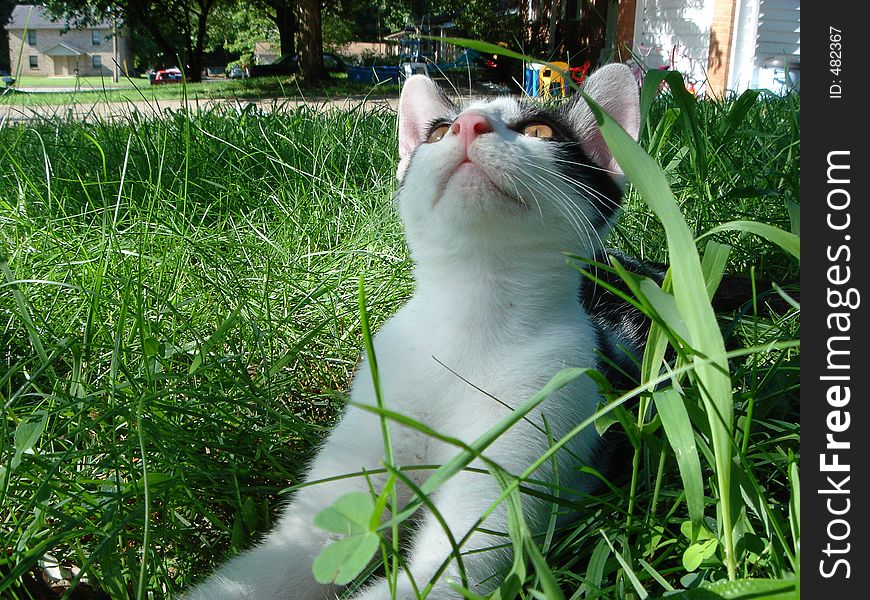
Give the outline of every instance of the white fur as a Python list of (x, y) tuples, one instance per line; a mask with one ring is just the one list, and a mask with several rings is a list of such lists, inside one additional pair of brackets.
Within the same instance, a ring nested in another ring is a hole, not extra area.
[[(526, 137), (507, 127), (517, 119), (519, 107), (511, 98), (473, 103), (463, 110), (482, 112), (494, 130), (476, 138), (467, 149), (474, 164), (460, 165), (458, 136), (450, 134), (439, 142), (423, 145), (429, 120), (460, 112), (440, 97), (429, 79), (417, 76), (407, 81), (400, 106), (400, 186), (397, 201), (415, 264), (416, 290), (409, 301), (373, 338), (386, 407), (411, 417), (442, 433), (470, 443), (539, 389), (561, 368), (594, 366), (595, 330), (578, 303), (578, 274), (566, 265), (565, 250), (588, 256), (599, 242), (598, 233), (586, 228), (588, 203), (580, 192), (552, 173), (548, 141)], [(313, 516), (345, 492), (368, 491), (367, 479), (360, 477), (307, 487), (297, 492), (276, 526), (260, 545), (236, 558), (187, 596), (191, 599), (308, 599), (333, 597), (336, 589), (316, 584), (311, 573), (312, 561), (335, 536), (313, 526)], [(384, 458), (380, 421), (372, 414), (351, 405), (310, 466), (309, 481), (379, 468)], [(439, 488), (431, 498), (457, 541), (466, 535), (501, 491), (494, 477), (463, 471)], [(594, 382), (582, 377), (547, 400), (529, 419), (540, 426), (544, 414), (556, 440), (591, 413), (600, 399)], [(415, 529), (408, 554), (409, 574), (422, 589), (451, 554), (448, 538), (435, 518), (426, 512)], [(524, 420), (493, 444), (484, 454), (512, 473), (519, 474), (548, 448), (545, 436)], [(443, 464), (456, 454), (456, 448), (399, 425), (390, 424), (396, 465)], [(471, 588), (483, 594), (499, 583), (496, 575), (511, 560), (509, 551), (501, 549), (462, 555)], [(590, 79), (589, 90), (612, 94), (598, 102), (629, 107), (620, 118), (632, 128), (631, 97), (636, 108), (636, 87), (622, 90), (623, 67), (611, 68)], [(575, 437), (559, 456), (560, 486), (580, 487), (576, 462), (588, 459), (597, 438), (592, 428)], [(368, 362), (364, 359), (351, 385), (351, 400), (359, 405), (376, 404)], [(533, 531), (543, 531), (551, 507), (530, 496), (523, 496), (523, 511)], [(454, 559), (427, 596), (433, 600), (459, 597), (446, 582), (459, 580)], [(505, 538), (474, 531), (462, 551), (505, 545)], [(385, 581), (375, 580), (354, 598), (386, 600), (391, 596)], [(506, 509), (501, 505), (485, 522), (481, 529), (506, 532)], [(406, 571), (400, 574), (396, 596), (403, 600), (415, 597)], [(589, 129), (588, 106), (578, 104), (576, 122)], [(599, 166), (611, 167), (612, 158), (594, 147)], [(534, 475), (544, 481), (553, 477), (549, 462)], [(418, 485), (424, 481), (428, 471), (408, 471)], [(410, 498), (407, 488), (401, 490), (403, 503)]]

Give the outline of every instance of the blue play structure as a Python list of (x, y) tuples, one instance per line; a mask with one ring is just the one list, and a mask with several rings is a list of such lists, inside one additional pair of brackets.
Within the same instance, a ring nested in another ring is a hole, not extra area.
[(354, 66), (347, 69), (348, 76), (348, 80), (360, 83), (379, 83), (391, 80), (398, 83), (401, 71), (399, 66)]
[(531, 97), (535, 97), (539, 96), (540, 90), (540, 80), (539, 73), (540, 69), (543, 65), (532, 63), (526, 63), (524, 70), (524, 89), (527, 95)]

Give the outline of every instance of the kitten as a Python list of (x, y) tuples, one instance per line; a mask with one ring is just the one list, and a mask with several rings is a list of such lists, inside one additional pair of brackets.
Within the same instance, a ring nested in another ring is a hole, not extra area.
[[(414, 76), (405, 83), (399, 105), (399, 152), (397, 204), (414, 262), (415, 291), (411, 299), (377, 332), (374, 342), (385, 406), (466, 443), (472, 442), (566, 367), (600, 368), (601, 333), (579, 300), (580, 275), (566, 263), (565, 251), (581, 256), (595, 256), (616, 216), (622, 191), (622, 176), (598, 129), (588, 105), (578, 96), (553, 112), (513, 98), (474, 101), (464, 108), (455, 107), (427, 76)], [(334, 597), (338, 589), (316, 583), (311, 570), (313, 559), (337, 536), (312, 525), (315, 514), (349, 491), (369, 492), (368, 480), (357, 476), (297, 490), (273, 531), (256, 547), (232, 560), (188, 595), (187, 599), (314, 599)], [(485, 451), (486, 456), (517, 475), (546, 451), (549, 442), (541, 430), (543, 416), (557, 441), (594, 411), (601, 399), (596, 383), (582, 376), (553, 395)], [(319, 480), (359, 471), (379, 469), (384, 458), (381, 424), (377, 416), (351, 405), (311, 463), (308, 480)], [(422, 590), (446, 560), (450, 561), (427, 597), (433, 600), (459, 597), (447, 582), (460, 580), (448, 535), (431, 513), (424, 512), (411, 535), (406, 571), (399, 573), (396, 598), (415, 599), (411, 577)], [(457, 541), (466, 536), (502, 491), (495, 477), (465, 470), (444, 483), (430, 498)], [(469, 536), (461, 558), (472, 590), (483, 595), (498, 584), (497, 576), (512, 560), (504, 537), (493, 532), (507, 532), (507, 510), (503, 503)], [(636, 139), (639, 125), (637, 84), (625, 65), (608, 65), (588, 77), (584, 90)], [(440, 465), (452, 459), (457, 448), (392, 422), (390, 426), (395, 465)], [(580, 492), (591, 489), (577, 467), (604, 457), (601, 440), (591, 426), (572, 439), (558, 456), (559, 485)], [(351, 399), (355, 404), (376, 405), (369, 363), (364, 359), (351, 383)], [(533, 496), (522, 496), (525, 519), (535, 534), (545, 530), (552, 506)], [(374, 579), (353, 597), (358, 599), (385, 600), (392, 596), (385, 579)], [(551, 462), (535, 471), (534, 479), (553, 480)], [(412, 469), (408, 475), (420, 486), (430, 472)], [(400, 505), (412, 499), (408, 489), (400, 487)], [(485, 469), (478, 460), (470, 466)]]

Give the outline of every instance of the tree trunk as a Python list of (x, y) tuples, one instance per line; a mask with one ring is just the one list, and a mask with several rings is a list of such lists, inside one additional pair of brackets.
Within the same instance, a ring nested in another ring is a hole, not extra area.
[(549, 6), (549, 10), (548, 43), (549, 54), (552, 55), (557, 48), (558, 44), (557, 36), (558, 26), (561, 20), (561, 4), (560, 0), (552, 0)]
[(321, 16), (321, 0), (298, 0), (297, 5), (298, 33), (299, 31), (298, 48), (299, 57), (298, 66), (298, 76), (305, 82), (316, 82), (326, 78), (322, 54), (323, 50)]
[(198, 82), (202, 81), (203, 57), (206, 37), (207, 33), (207, 21), (208, 13), (211, 7), (211, 1), (200, 4), (200, 10), (197, 16), (197, 20), (196, 39), (189, 58), (189, 71), (186, 75), (189, 81), (194, 82)]
[(276, 12), (276, 24), (278, 29), (280, 42), (280, 56), (296, 54), (296, 44), (295, 39), (297, 27), (296, 16), (291, 5), (287, 2), (280, 2), (275, 6)]
[[(5, 28), (0, 28), (0, 70), (4, 70), (13, 74), (11, 64), (11, 58), (9, 53), (8, 32)], [(8, 23), (11, 18), (12, 11), (14, 7), (14, 2), (7, 0), (0, 0), (0, 23), (4, 24)]]

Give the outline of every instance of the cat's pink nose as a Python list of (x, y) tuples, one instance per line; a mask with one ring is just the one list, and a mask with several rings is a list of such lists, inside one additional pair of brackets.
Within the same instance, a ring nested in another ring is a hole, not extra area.
[(467, 145), (479, 135), (493, 131), (492, 126), (486, 116), (480, 113), (474, 112), (469, 112), (461, 115), (454, 121), (450, 128), (451, 132), (460, 136)]

